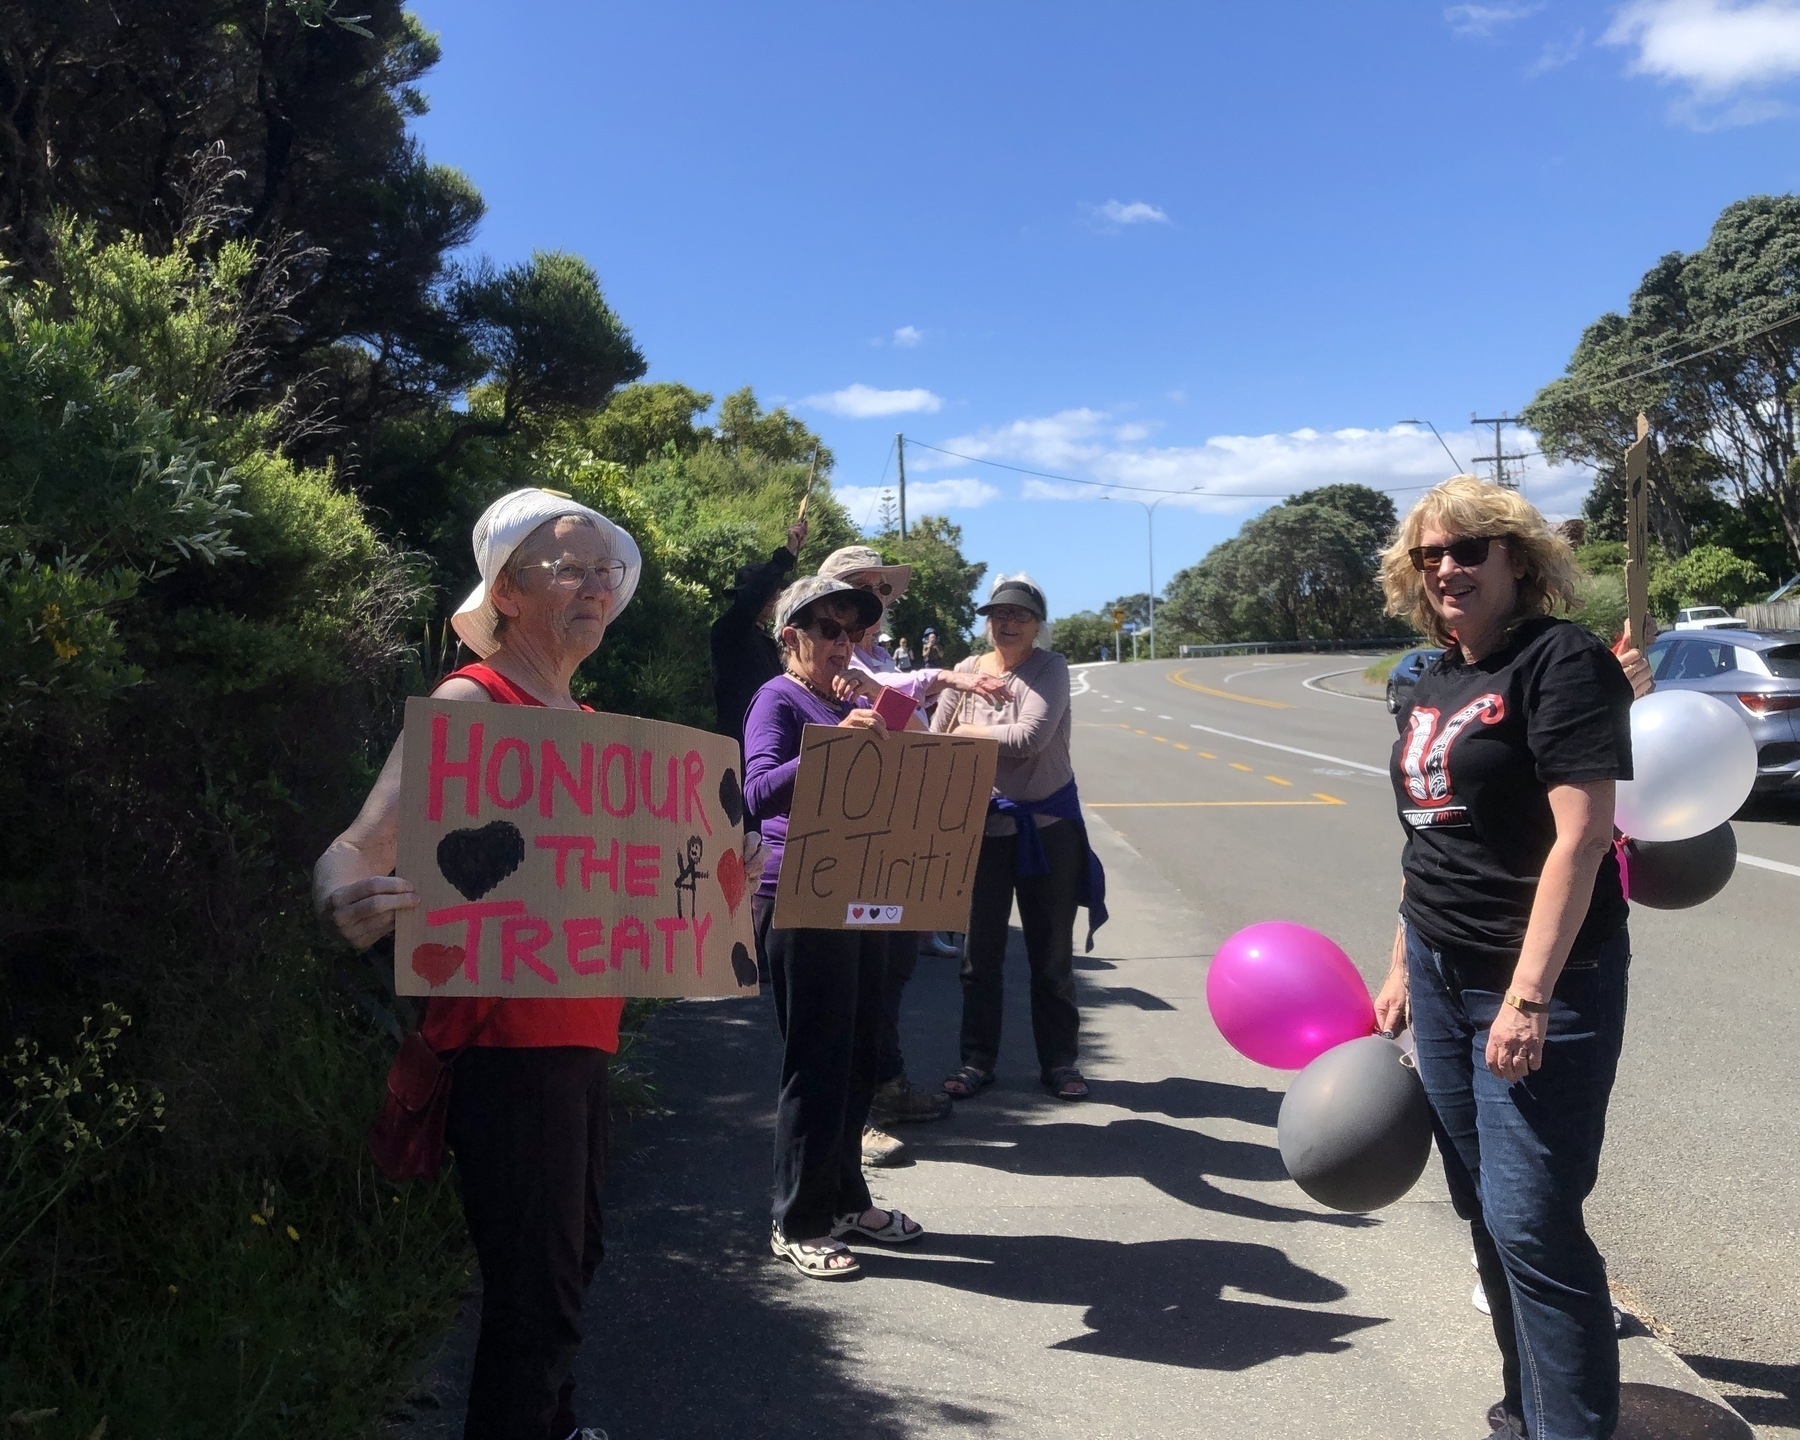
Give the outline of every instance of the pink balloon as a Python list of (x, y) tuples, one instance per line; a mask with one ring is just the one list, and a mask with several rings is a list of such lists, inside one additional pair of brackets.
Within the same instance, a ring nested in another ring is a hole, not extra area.
[(1251, 925), (1230, 936), (1218, 949), (1207, 974), (1207, 1002), (1213, 1018), (1225, 1040), (1249, 1059), (1273, 1068), (1299, 1070), (1336, 1045), (1374, 1033), (1374, 1011), (1368, 988), (1346, 953), (1326, 935), (1292, 922), (1272, 921)]

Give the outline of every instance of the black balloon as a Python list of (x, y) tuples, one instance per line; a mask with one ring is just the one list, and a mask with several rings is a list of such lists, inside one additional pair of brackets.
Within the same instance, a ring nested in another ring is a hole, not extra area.
[(1337, 1045), (1306, 1066), (1291, 1084), (1278, 1113), (1278, 1145), (1290, 1177), (1315, 1201), (1340, 1211), (1363, 1212), (1381, 1208), (1403, 1197), (1419, 1179), (1430, 1153), (1431, 1114), (1423, 1086), (1398, 1045), (1380, 1036), (1368, 1036)]
[(1666, 842), (1631, 841), (1626, 845), (1630, 902), (1652, 908), (1669, 910), (1691, 908), (1712, 899), (1721, 892), (1733, 874), (1737, 858), (1737, 846), (1732, 825), (1728, 822), (1690, 839)]

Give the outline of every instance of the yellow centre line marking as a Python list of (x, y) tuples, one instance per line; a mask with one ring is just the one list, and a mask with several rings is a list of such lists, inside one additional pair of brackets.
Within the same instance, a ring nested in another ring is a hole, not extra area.
[(1186, 744), (1182, 742), (1173, 742), (1176, 748), (1183, 750), (1189, 750), (1190, 747)]
[(1292, 782), (1277, 776), (1271, 775), (1264, 775), (1265, 780), (1278, 785), (1291, 788)]
[(1142, 729), (1135, 729), (1134, 733), (1140, 736), (1146, 736), (1148, 732)]
[(1159, 736), (1153, 736), (1152, 738), (1159, 743), (1170, 743), (1165, 737)]
[(1242, 695), (1196, 683), (1185, 678), (1187, 671), (1170, 672), (1165, 678), (1171, 683), (1195, 692), (1257, 706), (1280, 709), (1293, 708), (1289, 703)]
[(1218, 758), (1214, 753), (1203, 751), (1195, 751), (1200, 757), (1210, 760), (1215, 760)]
[(1087, 808), (1094, 809), (1125, 808), (1317, 808), (1328, 805), (1341, 805), (1345, 802), (1326, 797), (1321, 799), (1288, 801), (1244, 800), (1129, 802), (1087, 802)]
[(1252, 770), (1252, 767), (1238, 762), (1229, 762), (1232, 769), (1248, 773)]
[(1348, 803), (1338, 798), (1322, 792), (1312, 792), (1315, 799), (1327, 804), (1336, 805), (1344, 805)]

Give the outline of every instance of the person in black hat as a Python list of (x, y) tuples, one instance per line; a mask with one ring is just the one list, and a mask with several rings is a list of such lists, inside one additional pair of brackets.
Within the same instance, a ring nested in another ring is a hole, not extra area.
[(764, 563), (741, 567), (736, 574), (732, 605), (712, 624), (710, 641), (718, 731), (742, 742), (744, 719), (757, 689), (783, 671), (782, 651), (768, 629), (777, 596), (792, 571), (808, 532), (807, 522), (799, 519), (789, 529), (786, 544), (775, 549)]

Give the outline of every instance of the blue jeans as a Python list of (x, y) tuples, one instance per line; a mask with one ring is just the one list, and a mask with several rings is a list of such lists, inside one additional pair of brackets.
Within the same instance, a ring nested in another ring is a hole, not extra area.
[(1630, 945), (1623, 926), (1584, 963), (1565, 967), (1554, 989), (1542, 1068), (1513, 1085), (1491, 1074), (1484, 1059), (1489, 1027), (1501, 1006), (1508, 973), (1475, 958), (1433, 949), (1409, 925), (1407, 955), (1412, 1022), (1418, 1047), (1418, 1068), (1433, 1109), (1434, 1128), (1454, 1208), (1471, 1226), (1475, 1253), (1503, 1360), (1504, 1404), (1533, 1440), (1611, 1440), (1618, 1422), (1619, 1356), (1604, 1262), (1585, 1227), (1582, 1205), (1595, 1184), (1609, 1098), (1623, 1041)]

